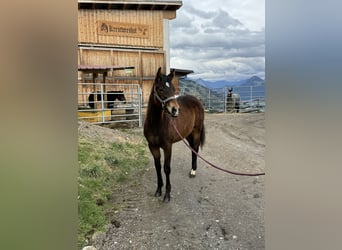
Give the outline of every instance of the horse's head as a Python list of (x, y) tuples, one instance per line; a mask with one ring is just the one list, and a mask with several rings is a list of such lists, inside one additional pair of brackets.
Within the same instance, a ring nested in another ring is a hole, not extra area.
[(232, 94), (233, 88), (229, 88), (228, 91), (227, 97), (228, 95), (228, 97), (232, 97)]
[(169, 75), (165, 75), (161, 73), (161, 68), (159, 68), (155, 79), (153, 88), (155, 100), (156, 98), (161, 104), (163, 109), (167, 110), (168, 113), (175, 117), (178, 116), (179, 112), (179, 105), (177, 101), (177, 95), (175, 95), (175, 89), (172, 83), (172, 80), (175, 74), (175, 70), (172, 70)]
[(123, 91), (119, 91), (117, 92), (118, 94), (116, 96), (118, 100), (124, 102), (122, 103), (126, 104), (126, 99), (124, 94)]

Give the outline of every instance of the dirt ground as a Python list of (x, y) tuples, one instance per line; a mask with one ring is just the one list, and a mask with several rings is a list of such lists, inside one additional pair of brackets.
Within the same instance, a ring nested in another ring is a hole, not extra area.
[[(117, 218), (112, 224), (108, 225), (106, 233), (98, 234), (94, 237), (94, 245), (98, 250), (121, 249), (139, 249), (143, 250), (158, 249), (265, 249), (264, 206), (264, 190), (265, 176), (256, 177), (238, 176), (227, 174), (207, 165), (199, 158), (196, 178), (189, 178), (188, 174), (191, 167), (191, 153), (182, 142), (174, 143), (171, 165), (171, 200), (168, 204), (162, 202), (163, 196), (156, 198), (154, 194), (156, 187), (156, 175), (151, 154), (149, 167), (144, 175), (136, 178), (141, 178), (141, 184), (137, 186), (131, 186), (115, 191), (114, 202), (125, 202), (125, 208), (117, 214)], [(261, 114), (206, 114), (205, 118), (206, 134), (206, 142), (200, 154), (208, 160), (221, 167), (236, 171), (253, 173), (266, 171), (264, 158), (265, 150), (265, 115)]]

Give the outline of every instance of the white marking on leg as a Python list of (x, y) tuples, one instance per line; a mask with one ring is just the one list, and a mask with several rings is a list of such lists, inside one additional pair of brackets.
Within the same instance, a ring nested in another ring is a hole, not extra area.
[(196, 170), (191, 169), (190, 175), (191, 174), (193, 176), (197, 175), (196, 174)]

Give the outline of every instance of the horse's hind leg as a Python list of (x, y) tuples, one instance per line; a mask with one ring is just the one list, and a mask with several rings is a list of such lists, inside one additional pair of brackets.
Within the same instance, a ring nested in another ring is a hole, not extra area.
[(200, 133), (194, 133), (189, 136), (188, 137), (187, 139), (190, 145), (195, 151), (197, 153), (194, 153), (192, 150), (192, 167), (190, 172), (189, 173), (189, 177), (192, 178), (196, 176), (197, 164), (197, 154), (199, 150), (200, 142)]
[(152, 155), (153, 155), (155, 167), (157, 175), (157, 189), (155, 193), (155, 197), (157, 197), (161, 196), (162, 192), (163, 180), (162, 181), (161, 169), (160, 156), (161, 158), (160, 151), (159, 147), (154, 147), (156, 146), (149, 145), (150, 150)]
[(236, 112), (239, 113), (240, 106), (238, 102), (235, 106)]

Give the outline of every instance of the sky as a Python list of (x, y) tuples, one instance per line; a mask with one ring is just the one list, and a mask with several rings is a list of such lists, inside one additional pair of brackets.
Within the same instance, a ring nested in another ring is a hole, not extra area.
[(175, 68), (192, 70), (195, 72), (188, 76), (195, 79), (200, 78), (209, 81), (224, 80), (231, 81), (247, 79), (253, 76), (258, 76), (265, 80), (265, 0), (213, 0), (209, 1), (187, 0), (183, 0), (183, 6), (178, 10), (176, 19), (170, 20), (170, 67)]

